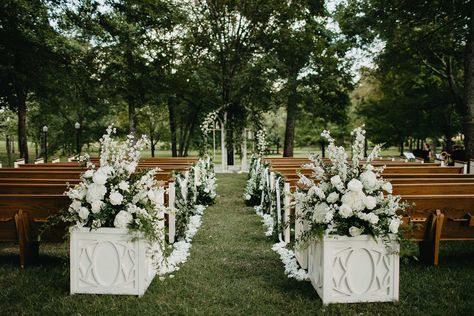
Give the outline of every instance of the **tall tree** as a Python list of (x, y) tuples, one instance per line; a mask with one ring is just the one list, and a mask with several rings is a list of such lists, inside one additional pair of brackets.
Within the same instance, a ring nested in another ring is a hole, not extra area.
[(452, 97), (455, 101), (457, 112), (463, 116), (463, 130), (465, 137), (465, 144), (469, 157), (473, 159), (474, 143), (474, 85), (473, 81), (474, 53), (473, 1), (449, 1), (437, 0), (428, 2), (423, 0), (409, 1), (355, 0), (339, 7), (338, 20), (345, 34), (357, 44), (363, 46), (376, 40), (382, 41), (386, 46), (385, 50), (397, 52), (398, 60), (417, 63), (427, 68), (432, 75), (443, 81), (448, 87)]
[(18, 116), (18, 137), (20, 157), (29, 160), (28, 149), (27, 124), (27, 100), (36, 92), (41, 91), (43, 86), (51, 79), (58, 64), (63, 64), (65, 56), (57, 53), (56, 48), (63, 39), (51, 25), (48, 8), (48, 0), (7, 0), (0, 3), (0, 101), (15, 110)]
[[(338, 104), (344, 107), (348, 104), (347, 91), (348, 78), (341, 61), (347, 47), (341, 44), (337, 35), (328, 28), (329, 14), (325, 8), (324, 1), (279, 1), (275, 9), (273, 22), (270, 29), (270, 40), (267, 44), (267, 51), (274, 55), (277, 62), (275, 68), (280, 77), (281, 92), (284, 96), (287, 114), (284, 144), (284, 156), (289, 157), (293, 156), (295, 137), (295, 127), (299, 111), (304, 103), (315, 111), (326, 102), (333, 103), (338, 98), (327, 98), (334, 93), (342, 92), (338, 101), (345, 101)], [(330, 76), (332, 80), (325, 80), (324, 76)], [(329, 108), (329, 113), (337, 113)], [(324, 114), (323, 110), (318, 112)]]
[(226, 143), (228, 150), (228, 164), (232, 165), (234, 161), (233, 148), (248, 115), (248, 109), (239, 96), (245, 85), (242, 79), (248, 70), (253, 67), (262, 56), (261, 51), (261, 39), (268, 24), (269, 17), (272, 10), (273, 1), (257, 1), (253, 0), (229, 1), (198, 0), (190, 4), (189, 11), (193, 13), (190, 18), (189, 33), (192, 45), (196, 48), (197, 54), (206, 61), (207, 66), (217, 90), (218, 102), (214, 108), (223, 107), (227, 114), (227, 126), (228, 131)]

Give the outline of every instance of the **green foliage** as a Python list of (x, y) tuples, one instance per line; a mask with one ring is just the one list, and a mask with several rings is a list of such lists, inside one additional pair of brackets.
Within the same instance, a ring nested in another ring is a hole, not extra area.
[(467, 114), (464, 86), (464, 75), (466, 62), (471, 58), (465, 52), (470, 32), (468, 28), (472, 10), (470, 2), (452, 1), (401, 1), (361, 0), (339, 5), (337, 13), (337, 20), (347, 38), (356, 46), (366, 48), (375, 42), (383, 47), (376, 59), (377, 69), (374, 73), (365, 73), (361, 85), (367, 85), (370, 81), (374, 88), (360, 103), (359, 112), (367, 123), (368, 136), (373, 142), (381, 141), (390, 144), (400, 144), (409, 136), (421, 139), (428, 137), (436, 138), (442, 136), (449, 142), (452, 136), (461, 130), (461, 117)]

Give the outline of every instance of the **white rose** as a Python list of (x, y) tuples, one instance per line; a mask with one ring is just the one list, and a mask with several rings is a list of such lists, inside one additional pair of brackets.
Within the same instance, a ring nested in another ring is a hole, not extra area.
[(326, 214), (328, 211), (328, 206), (327, 204), (323, 202), (316, 205), (313, 210), (313, 220), (318, 223), (324, 222)]
[(346, 204), (354, 210), (360, 211), (364, 210), (366, 206), (365, 207), (364, 199), (365, 201), (365, 196), (361, 191), (357, 192), (351, 191), (349, 191), (343, 195), (341, 199), (342, 204)]
[(71, 199), (82, 200), (86, 195), (86, 191), (83, 186), (76, 186), (75, 188), (67, 192), (67, 194)]
[(103, 200), (104, 197), (107, 191), (107, 189), (104, 185), (100, 185), (93, 183), (89, 185), (87, 189), (86, 199), (91, 205), (94, 201), (99, 200)]
[(357, 236), (361, 235), (362, 231), (363, 230), (357, 227), (353, 226), (349, 228), (349, 234), (354, 237)]
[(365, 171), (360, 175), (360, 179), (365, 189), (371, 191), (376, 190), (378, 187), (378, 183), (376, 175), (371, 171)]
[(356, 179), (351, 179), (347, 185), (348, 190), (355, 192), (359, 192), (362, 191), (363, 187), (363, 185), (360, 181)]
[(343, 218), (347, 218), (353, 215), (353, 212), (350, 206), (346, 204), (342, 204), (339, 209), (339, 213)]
[(382, 189), (387, 192), (387, 193), (392, 194), (393, 189), (391, 183), (389, 182), (384, 182), (382, 185)]
[(127, 228), (127, 227), (133, 220), (133, 218), (131, 214), (125, 211), (120, 211), (116, 216), (114, 220), (114, 227), (119, 228)]
[(70, 207), (72, 210), (77, 211), (81, 208), (82, 204), (81, 206), (81, 201), (77, 200), (75, 200), (71, 203)]
[(377, 203), (377, 199), (375, 197), (371, 196), (366, 196), (364, 200), (365, 205), (368, 210), (371, 210), (375, 208)]
[(86, 171), (83, 176), (85, 178), (91, 178), (93, 176), (94, 172), (94, 170), (90, 169)]
[(341, 184), (342, 181), (339, 175), (332, 176), (330, 180), (332, 185), (336, 187), (340, 184)]
[(101, 167), (97, 170), (107, 175), (110, 175), (112, 173), (113, 169), (111, 166), (105, 166)]
[(147, 193), (147, 195), (148, 199), (157, 204), (157, 203), (161, 202), (159, 200), (159, 193), (155, 190), (149, 190)]
[(91, 202), (91, 209), (92, 213), (96, 214), (96, 213), (100, 212), (101, 209), (104, 203), (102, 201), (98, 200)]
[(319, 199), (323, 200), (325, 199), (325, 195), (323, 191), (317, 186), (313, 186), (309, 189), (308, 194), (311, 195), (316, 195)]
[(396, 218), (393, 218), (390, 223), (389, 225), (389, 229), (391, 233), (395, 234), (398, 233), (398, 229), (400, 224), (400, 219)]
[(107, 181), (107, 174), (99, 170), (95, 172), (92, 178), (94, 183), (100, 185), (104, 185)]
[(325, 216), (324, 222), (326, 223), (330, 223), (333, 219), (334, 214), (332, 213), (334, 212), (330, 211), (326, 213)]
[(81, 207), (78, 213), (79, 217), (84, 220), (86, 220), (88, 218), (89, 214), (89, 210), (85, 207)]
[(328, 183), (326, 182), (321, 182), (319, 185), (319, 186), (321, 189), (322, 190), (325, 192), (327, 192), (328, 191), (330, 187)]
[(121, 181), (118, 186), (119, 186), (119, 189), (123, 191), (128, 191), (130, 186), (128, 182), (124, 181)]
[(336, 192), (331, 192), (328, 196), (326, 200), (327, 202), (331, 204), (337, 202), (339, 198), (339, 194)]
[(109, 197), (111, 205), (120, 205), (122, 203), (123, 199), (123, 195), (116, 191), (114, 192), (112, 192)]
[(135, 162), (131, 162), (133, 163), (130, 163), (126, 165), (125, 166), (125, 170), (130, 174), (134, 173), (136, 169), (137, 165)]
[(372, 171), (374, 170), (374, 166), (370, 164), (369, 163), (366, 167), (367, 170)]
[(367, 214), (367, 220), (370, 224), (374, 225), (378, 223), (379, 222), (379, 218), (376, 214), (372, 213), (368, 213), (370, 214)]

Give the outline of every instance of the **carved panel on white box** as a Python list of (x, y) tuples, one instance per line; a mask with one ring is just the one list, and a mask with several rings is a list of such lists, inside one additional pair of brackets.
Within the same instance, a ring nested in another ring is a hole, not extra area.
[(127, 229), (107, 228), (100, 228), (92, 231), (88, 228), (74, 227), (70, 229), (71, 235), (71, 246), (70, 250), (71, 264), (70, 278), (71, 282), (71, 294), (81, 293), (98, 294), (114, 294), (143, 295), (156, 274), (152, 258), (146, 254), (147, 243), (142, 237), (134, 238)]
[(389, 258), (381, 250), (361, 247), (346, 247), (337, 251), (333, 259), (332, 281), (333, 287), (333, 294), (335, 297), (340, 296), (345, 296), (369, 294), (377, 294), (388, 295), (389, 293), (391, 282), (390, 278), (392, 269)]
[[(337, 236), (335, 237), (325, 237), (321, 240), (313, 243), (309, 249), (308, 271), (312, 284), (323, 301), (323, 304), (336, 303), (367, 302), (398, 301), (399, 271), (399, 259), (396, 253), (388, 252), (385, 244), (380, 240), (375, 240), (371, 237), (365, 236), (351, 237)], [(392, 246), (393, 250), (398, 251), (398, 244), (394, 243)]]
[(78, 242), (79, 250), (79, 287), (85, 286), (88, 287), (95, 286), (104, 287), (119, 286), (123, 288), (133, 288), (136, 286), (137, 276), (136, 265), (137, 267), (134, 245), (132, 242), (120, 241), (82, 240)]

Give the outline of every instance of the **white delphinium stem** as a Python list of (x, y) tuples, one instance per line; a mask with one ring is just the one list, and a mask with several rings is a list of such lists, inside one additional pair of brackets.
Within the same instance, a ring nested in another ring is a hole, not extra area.
[(261, 129), (256, 132), (256, 137), (257, 141), (256, 146), (257, 155), (261, 157), (265, 155), (265, 153), (267, 146), (266, 135), (267, 137), (266, 132), (264, 129)]

